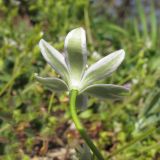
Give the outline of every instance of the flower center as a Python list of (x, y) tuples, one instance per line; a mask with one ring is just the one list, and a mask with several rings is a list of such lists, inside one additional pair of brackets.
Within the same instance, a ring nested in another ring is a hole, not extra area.
[(78, 89), (80, 85), (79, 81), (74, 79), (72, 79), (71, 82), (71, 88), (74, 89)]

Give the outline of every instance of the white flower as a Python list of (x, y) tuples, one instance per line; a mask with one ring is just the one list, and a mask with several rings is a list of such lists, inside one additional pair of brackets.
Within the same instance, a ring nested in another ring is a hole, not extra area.
[(123, 60), (125, 56), (125, 52), (122, 49), (114, 52), (105, 57), (101, 59), (97, 62), (86, 69), (87, 62), (87, 58), (86, 37), (85, 32), (83, 28), (77, 28), (69, 32), (67, 36), (66, 36), (64, 48), (65, 56), (64, 56), (43, 39), (39, 41), (39, 46), (41, 51), (44, 58), (51, 67), (60, 75), (62, 79), (57, 78), (53, 77), (47, 78), (42, 78), (36, 74), (35, 76), (38, 81), (50, 88), (56, 91), (65, 91), (74, 89), (78, 90), (79, 95), (84, 99), (85, 95), (91, 95), (102, 98), (110, 98), (117, 99), (121, 98), (124, 94), (128, 92), (128, 89), (122, 86), (115, 85), (111, 84), (94, 84), (98, 81), (109, 76), (116, 70)]

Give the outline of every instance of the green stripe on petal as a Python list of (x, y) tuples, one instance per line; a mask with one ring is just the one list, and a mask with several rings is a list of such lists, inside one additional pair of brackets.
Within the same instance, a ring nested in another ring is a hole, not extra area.
[(125, 56), (125, 54), (124, 50), (121, 49), (121, 50), (116, 51), (103, 58), (88, 68), (83, 77), (82, 83), (84, 87), (85, 86), (86, 86), (104, 78), (108, 76), (113, 72), (116, 70), (123, 60)]
[(41, 50), (42, 54), (44, 58), (51, 67), (60, 75), (64, 78), (64, 80), (68, 81), (69, 79), (69, 75), (67, 66), (65, 62), (64, 56), (58, 51), (54, 48), (48, 43), (45, 40), (41, 39), (39, 43), (39, 46)]
[(68, 89), (67, 84), (62, 80), (57, 78), (49, 77), (45, 78), (41, 77), (36, 74), (35, 75), (35, 79), (42, 84), (48, 88), (55, 91), (67, 91)]
[(65, 43), (64, 48), (65, 46), (66, 61), (69, 68), (71, 72), (72, 79), (76, 80), (74, 81), (79, 81), (81, 78), (83, 72), (86, 65), (87, 57), (86, 41), (86, 37), (85, 32), (83, 28), (77, 28), (68, 33), (67, 37), (66, 35)]
[(83, 92), (85, 94), (93, 96), (100, 98), (106, 99), (104, 98), (115, 99), (120, 99), (124, 96), (129, 92), (129, 89), (125, 88), (126, 87), (110, 84), (94, 84), (96, 85), (92, 85), (83, 90), (81, 93)]

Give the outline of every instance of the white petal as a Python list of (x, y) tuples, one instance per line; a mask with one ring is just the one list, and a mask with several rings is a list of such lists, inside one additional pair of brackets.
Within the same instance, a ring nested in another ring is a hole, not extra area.
[(104, 78), (105, 77), (109, 76), (110, 74), (116, 70), (123, 60), (125, 56), (125, 54), (124, 50), (121, 49), (121, 50), (116, 51), (103, 58), (94, 64), (90, 67), (88, 69), (85, 73), (83, 77), (82, 83), (85, 87), (86, 86)]
[(83, 72), (86, 65), (87, 57), (86, 41), (86, 37), (85, 32), (83, 28), (77, 28), (68, 33), (68, 35), (66, 36), (64, 48), (65, 48), (66, 60), (68, 66), (71, 72), (72, 79), (80, 81), (79, 80), (81, 79), (82, 73)]
[(67, 91), (68, 89), (67, 84), (62, 80), (57, 78), (51, 77), (44, 78), (39, 76), (36, 74), (35, 75), (36, 80), (48, 88), (55, 91)]
[(51, 65), (57, 73), (61, 75), (65, 80), (69, 80), (69, 75), (66, 63), (65, 62), (64, 56), (60, 53), (48, 43), (45, 40), (41, 39), (39, 43), (39, 46), (41, 50), (43, 56), (49, 65)]
[(103, 98), (104, 100), (104, 98), (115, 99), (119, 99), (121, 98), (129, 92), (130, 91), (126, 88), (125, 87), (111, 84), (97, 84), (89, 86), (80, 93), (84, 92), (83, 93), (85, 94), (95, 96), (99, 98)]

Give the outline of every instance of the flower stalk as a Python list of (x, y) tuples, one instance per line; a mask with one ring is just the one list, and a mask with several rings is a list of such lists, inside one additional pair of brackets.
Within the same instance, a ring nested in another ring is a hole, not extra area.
[(90, 148), (94, 154), (98, 159), (99, 160), (104, 160), (103, 156), (101, 154), (93, 143), (88, 135), (85, 130), (77, 114), (76, 107), (76, 99), (78, 94), (78, 90), (71, 90), (70, 93), (70, 111), (72, 119), (76, 127), (76, 128), (82, 137)]

